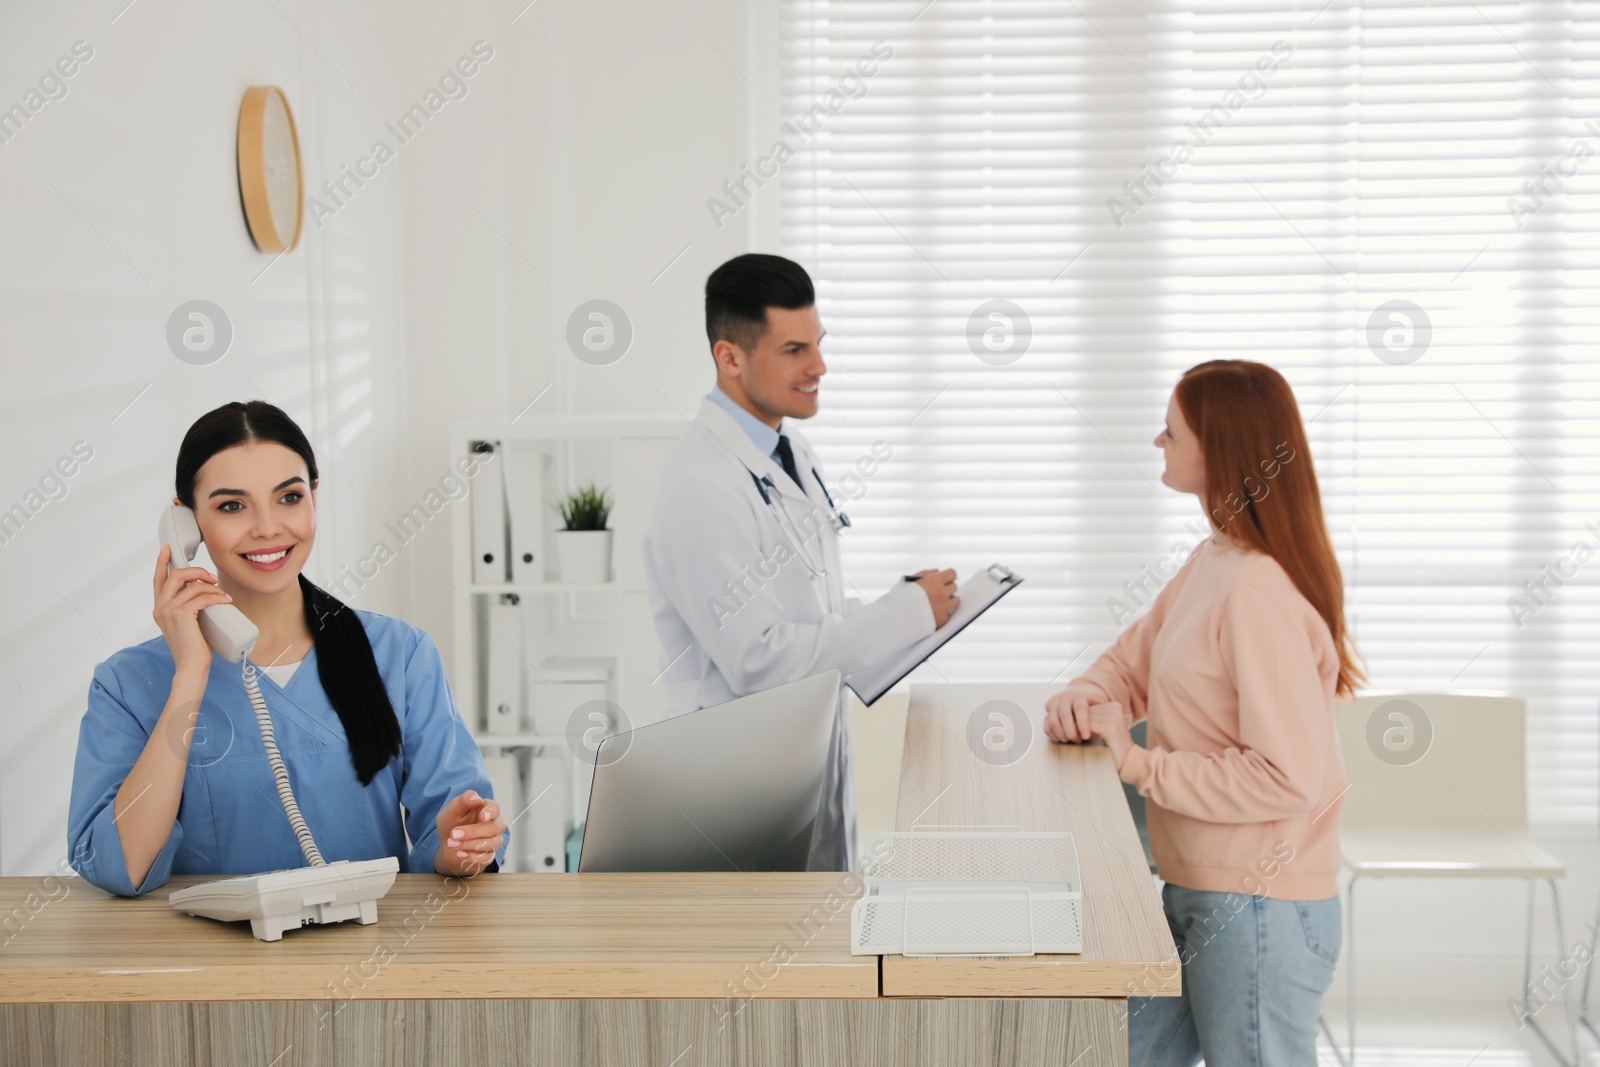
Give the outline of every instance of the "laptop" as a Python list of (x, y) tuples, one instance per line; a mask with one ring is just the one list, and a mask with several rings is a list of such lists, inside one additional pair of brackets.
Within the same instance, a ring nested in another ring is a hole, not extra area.
[(804, 871), (829, 764), (840, 695), (840, 673), (835, 670), (605, 738), (598, 749), (578, 870), (582, 872), (621, 871)]

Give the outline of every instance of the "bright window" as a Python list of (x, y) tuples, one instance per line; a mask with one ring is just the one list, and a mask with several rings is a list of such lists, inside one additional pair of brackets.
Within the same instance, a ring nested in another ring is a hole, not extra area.
[(1155, 436), (1173, 383), (1184, 368), (1213, 357), (1259, 358), (1285, 372), (1302, 404), (1372, 688), (1508, 690), (1528, 697), (1533, 818), (1546, 823), (1595, 820), (1600, 676), (1600, 10), (1594, 3), (1313, 3), (1289, 12), (1272, 3), (1055, 0), (778, 0), (781, 139), (795, 154), (766, 165), (778, 169), (781, 245), (817, 278), (830, 362), (823, 412), (809, 432), (837, 473), (883, 439), (895, 451), (849, 504), (848, 578), (868, 594), (913, 565), (1009, 563), (1029, 580), (1007, 605), (925, 667), (928, 679), (1063, 679), (1083, 669), (1145, 601), (1128, 591), (1197, 537), (1199, 506), (1161, 486)]

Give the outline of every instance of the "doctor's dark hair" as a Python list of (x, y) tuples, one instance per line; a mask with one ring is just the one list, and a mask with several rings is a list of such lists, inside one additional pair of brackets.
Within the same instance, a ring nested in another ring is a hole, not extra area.
[(815, 291), (811, 278), (799, 264), (780, 256), (752, 253), (735, 257), (716, 269), (707, 279), (705, 290), (706, 331), (713, 349), (719, 340), (727, 340), (748, 352), (753, 350), (768, 328), (766, 308), (777, 307), (792, 310), (810, 307), (815, 304)]
[[(315, 641), (319, 679), (346, 732), (353, 766), (364, 787), (401, 751), (403, 733), (379, 671), (369, 637), (356, 612), (302, 575), (298, 575), (306, 621)], [(266, 401), (230, 402), (200, 417), (186, 433), (177, 456), (175, 482), (176, 497), (193, 510), (195, 485), (201, 467), (216, 453), (243, 444), (260, 441), (280, 444), (302, 457), (313, 488), (319, 479), (314, 450), (297, 424), (282, 410)]]

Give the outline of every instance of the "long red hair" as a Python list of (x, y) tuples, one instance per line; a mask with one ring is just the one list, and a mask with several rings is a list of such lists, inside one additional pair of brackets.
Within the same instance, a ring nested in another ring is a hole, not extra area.
[(1214, 524), (1233, 542), (1272, 556), (1328, 625), (1339, 657), (1336, 693), (1347, 698), (1364, 679), (1345, 621), (1343, 579), (1326, 526), (1315, 470), (1295, 396), (1282, 374), (1266, 364), (1239, 360), (1218, 360), (1200, 364), (1185, 372), (1174, 391), (1178, 406), (1203, 448), (1206, 482), (1204, 505)]

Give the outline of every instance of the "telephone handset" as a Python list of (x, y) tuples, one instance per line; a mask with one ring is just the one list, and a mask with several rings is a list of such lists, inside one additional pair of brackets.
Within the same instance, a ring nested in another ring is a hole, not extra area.
[[(321, 854), (294, 797), (287, 769), (277, 746), (270, 715), (256, 679), (257, 668), (246, 659), (259, 639), (259, 630), (234, 604), (217, 604), (201, 609), (197, 620), (208, 644), (228, 662), (243, 662), (242, 681), (255, 715), (281, 804), (309, 866), (205, 882), (172, 892), (168, 898), (171, 908), (190, 914), (227, 921), (250, 920), (253, 936), (266, 941), (280, 940), (284, 932), (305, 925), (355, 920), (364, 925), (377, 922), (376, 904), (392, 885), (398, 870), (398, 857), (328, 863)], [(186, 566), (193, 561), (202, 539), (193, 510), (181, 505), (169, 505), (160, 515), (159, 538), (172, 551), (169, 567)]]
[[(239, 662), (252, 651), (259, 636), (258, 628), (234, 604), (218, 604), (201, 609), (198, 620), (202, 633), (208, 644), (228, 662)], [(192, 563), (202, 539), (195, 515), (191, 509), (182, 505), (171, 505), (163, 509), (159, 525), (159, 541), (171, 549), (169, 568), (187, 566)]]

